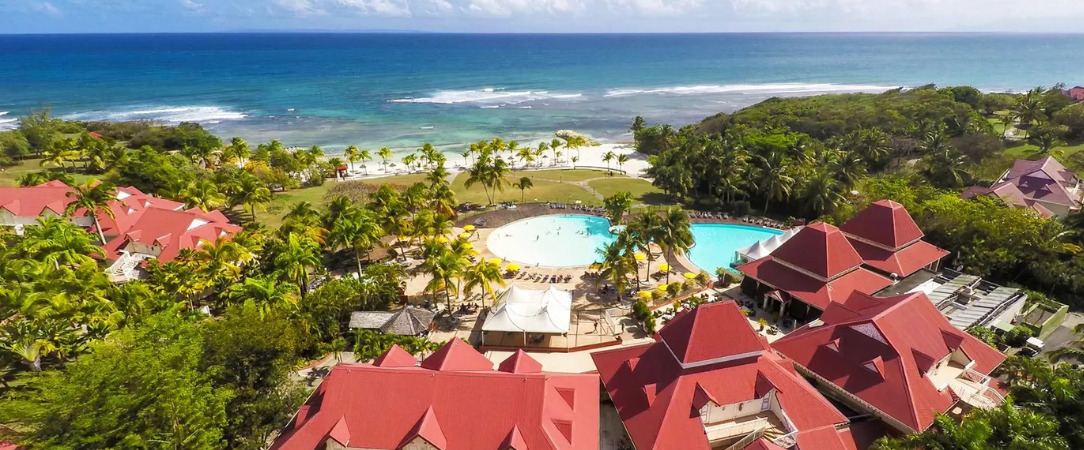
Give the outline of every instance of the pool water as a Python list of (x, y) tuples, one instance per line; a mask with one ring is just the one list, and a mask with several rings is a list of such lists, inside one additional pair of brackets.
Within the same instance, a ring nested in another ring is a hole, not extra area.
[(695, 243), (694, 247), (689, 251), (688, 257), (697, 267), (712, 274), (720, 267), (729, 269), (737, 250), (751, 245), (759, 241), (783, 234), (783, 231), (761, 227), (733, 224), (692, 224), (691, 229)]
[(487, 248), (496, 255), (508, 261), (522, 264), (527, 268), (536, 266), (556, 268), (588, 266), (600, 260), (597, 250), (614, 241), (615, 236), (610, 233), (610, 222), (605, 218), (595, 216), (567, 214), (569, 215), (548, 215), (520, 220), (500, 227), (493, 231), (487, 239)]

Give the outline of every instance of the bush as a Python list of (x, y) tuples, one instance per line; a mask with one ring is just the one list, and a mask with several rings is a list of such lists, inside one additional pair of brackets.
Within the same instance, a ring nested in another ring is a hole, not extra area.
[(751, 210), (751, 206), (749, 201), (733, 201), (728, 204), (727, 209), (732, 215), (737, 216), (745, 216), (749, 214)]
[(644, 321), (644, 325), (645, 331), (649, 334), (654, 334), (656, 330), (656, 321), (654, 317), (648, 316)]
[(1012, 347), (1022, 347), (1026, 342), (1028, 338), (1033, 337), (1033, 330), (1025, 325), (1017, 325), (1005, 335), (1004, 343)]

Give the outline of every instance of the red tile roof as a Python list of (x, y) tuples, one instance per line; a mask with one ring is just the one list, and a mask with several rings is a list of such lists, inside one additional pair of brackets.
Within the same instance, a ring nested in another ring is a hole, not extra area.
[(890, 251), (859, 241), (852, 241), (853, 246), (863, 258), (866, 265), (888, 274), (895, 274), (900, 278), (905, 277), (947, 256), (949, 252), (926, 242), (919, 240), (897, 251)]
[(846, 300), (853, 292), (874, 293), (892, 284), (891, 280), (864, 268), (858, 268), (827, 282), (820, 280), (801, 271), (784, 262), (777, 261), (774, 254), (736, 268), (742, 273), (774, 288), (787, 293), (791, 296), (821, 310), (827, 308), (829, 304)]
[(900, 204), (890, 200), (880, 200), (872, 204), (842, 225), (839, 229), (849, 237), (854, 236), (881, 245), (890, 250), (897, 250), (919, 240), (923, 237), (923, 233), (904, 207)]
[[(661, 330), (659, 342), (591, 354), (599, 373), (636, 447), (642, 449), (708, 449), (709, 445), (698, 410), (711, 401), (721, 406), (762, 398), (774, 389), (782, 409), (801, 434), (821, 429), (835, 430), (835, 425), (847, 422), (844, 417), (796, 372), (789, 361), (776, 355), (757, 335), (733, 301), (703, 305), (689, 312), (681, 313)], [(688, 348), (696, 349), (695, 354), (709, 356), (750, 354), (749, 342), (758, 342), (758, 353), (707, 364), (689, 364), (670, 349), (684, 346), (677, 341), (689, 343)], [(836, 445), (816, 447), (801, 447), (802, 450), (847, 448), (840, 442)], [(713, 320), (722, 322), (711, 326), (700, 325)], [(713, 345), (719, 350), (706, 350)]]
[(924, 374), (933, 363), (960, 349), (975, 361), (973, 370), (987, 375), (1005, 359), (1004, 355), (975, 338), (953, 327), (922, 292), (889, 298), (877, 298), (857, 293), (842, 304), (832, 304), (820, 318), (821, 324), (813, 323), (802, 327), (772, 344), (773, 348), (823, 378), (858, 397), (914, 430), (924, 430), (931, 424), (936, 414), (948, 411), (957, 402), (949, 388), (939, 391)]
[(772, 252), (772, 256), (811, 273), (821, 279), (831, 279), (857, 267), (862, 263), (862, 259), (838, 228), (822, 222), (818, 222), (804, 227), (794, 236)]
[(1014, 185), (1022, 194), (1024, 198), (1072, 207), (1078, 206), (1080, 201), (1080, 195), (1071, 193), (1069, 189), (1074, 187), (1078, 181), (1076, 175), (1067, 169), (1054, 158), (1049, 156), (1036, 161), (1018, 160), (1000, 181), (991, 188), (996, 191), (1000, 183), (1008, 183)]
[(542, 365), (536, 360), (532, 358), (523, 350), (519, 348), (515, 353), (500, 364), (498, 368), (499, 371), (511, 373), (537, 373), (542, 372)]
[[(421, 438), (438, 448), (447, 450), (495, 448), (538, 449), (597, 449), (599, 444), (598, 423), (598, 376), (585, 374), (527, 373), (508, 373), (480, 367), (481, 355), (459, 340), (454, 339), (424, 361), (422, 367), (357, 364), (336, 365), (273, 445), (273, 449), (318, 449), (331, 437), (351, 448), (371, 448), (394, 449), (416, 438)], [(526, 367), (529, 356), (519, 355), (519, 365)], [(397, 361), (400, 357), (384, 356), (382, 362)], [(399, 354), (403, 351), (394, 347), (387, 354)]]
[[(184, 204), (146, 194), (133, 187), (117, 187), (116, 199), (107, 205), (114, 215), (100, 214), (99, 219), (103, 232), (109, 240), (103, 248), (107, 250), (107, 258), (116, 259), (122, 246), (131, 240), (148, 245), (160, 245), (164, 247), (158, 257), (160, 261), (167, 262), (175, 258), (182, 249), (196, 248), (202, 239), (214, 242), (224, 234), (232, 234), (240, 230), (239, 226), (229, 224), (228, 218), (218, 211), (205, 212), (196, 208), (184, 211)], [(60, 181), (52, 181), (37, 186), (12, 188), (0, 186), (0, 208), (20, 217), (37, 217), (48, 211), (62, 216), (66, 206), (74, 200), (66, 194), (74, 190)], [(74, 212), (75, 217), (85, 216), (86, 211), (81, 209)]]
[(1051, 218), (1056, 215), (1043, 205), (1032, 199), (1027, 198), (1014, 184), (1006, 182), (1001, 182), (990, 188), (978, 186), (973, 186), (966, 189), (961, 193), (960, 197), (964, 199), (970, 199), (980, 195), (986, 195), (999, 198), (1006, 206), (1017, 208), (1027, 208), (1031, 209), (1042, 218)]

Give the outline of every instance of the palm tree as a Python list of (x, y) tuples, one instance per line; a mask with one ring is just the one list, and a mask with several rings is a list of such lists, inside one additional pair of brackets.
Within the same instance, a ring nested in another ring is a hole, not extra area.
[(511, 172), (507, 162), (500, 158), (494, 158), (488, 153), (482, 153), (478, 158), (467, 175), (469, 175), (465, 183), (465, 187), (469, 188), (474, 184), (479, 183), (483, 186), (490, 204), (493, 204), (497, 191), (503, 192), (505, 187), (509, 182), (507, 177)]
[(525, 190), (533, 187), (533, 181), (528, 177), (521, 177), (519, 181), (515, 183), (513, 183), (513, 187), (521, 190), (521, 203), (525, 202)]
[(81, 208), (91, 218), (100, 238), (102, 245), (106, 242), (103, 230), (99, 222), (99, 214), (102, 213), (115, 220), (115, 215), (108, 202), (116, 200), (112, 185), (107, 183), (92, 184), (88, 182), (74, 187), (72, 191), (67, 192), (65, 196), (75, 199), (65, 207), (65, 216), (72, 217)]
[(219, 239), (213, 243), (202, 239), (198, 250), (193, 254), (193, 259), (201, 263), (201, 268), (207, 278), (215, 281), (232, 282), (240, 278), (243, 265), (255, 257), (246, 247), (227, 239)]
[(645, 279), (649, 276), (650, 267), (654, 261), (655, 255), (651, 252), (650, 245), (653, 242), (657, 243), (664, 238), (662, 218), (657, 214), (653, 212), (647, 212), (640, 215), (629, 227), (637, 237), (635, 241), (646, 255), (648, 263), (645, 268)]
[(434, 240), (427, 240), (423, 244), (421, 253), (424, 261), (416, 268), (418, 272), (428, 274), (432, 277), (424, 289), (428, 292), (444, 291), (448, 305), (450, 311), (453, 288), (458, 293), (455, 281), (461, 277), (468, 263), (467, 258), (463, 255), (448, 249), (445, 245)]
[(245, 159), (251, 157), (251, 150), (246, 141), (239, 137), (233, 137), (227, 148), (230, 154), (237, 157), (242, 167), (245, 163)]
[(559, 139), (555, 138), (550, 141), (548, 146), (550, 150), (554, 152), (554, 157), (557, 158), (557, 150), (563, 146), (564, 146), (568, 149), (567, 145)]
[(1025, 139), (1030, 138), (1030, 128), (1034, 123), (1042, 121), (1046, 118), (1044, 111), (1043, 93), (1044, 89), (1040, 86), (1029, 91), (1023, 96), (1019, 100), (1013, 111), (1013, 116), (1025, 129)]
[(769, 203), (772, 199), (782, 200), (789, 197), (791, 193), (793, 184), (795, 180), (788, 175), (788, 169), (782, 156), (779, 152), (774, 152), (765, 157), (759, 157), (761, 167), (757, 179), (757, 184), (765, 198), (765, 205), (763, 211), (767, 215)]
[(411, 153), (402, 158), (403, 164), (407, 166), (408, 170), (412, 170), (412, 167), (418, 159), (418, 155)]
[(274, 253), (274, 265), (278, 270), (280, 276), (294, 283), (299, 287), (302, 299), (307, 295), (310, 276), (310, 271), (322, 266), (322, 261), (319, 244), (309, 237), (291, 233), (278, 243)]
[(187, 208), (194, 208), (198, 207), (204, 211), (210, 211), (225, 205), (226, 201), (226, 196), (219, 191), (215, 183), (210, 180), (200, 180), (189, 184), (189, 186), (182, 191), (181, 197), (185, 202)]
[(1068, 132), (1068, 128), (1064, 126), (1059, 126), (1044, 125), (1036, 127), (1036, 131), (1029, 140), (1030, 142), (1038, 147), (1040, 155), (1047, 155), (1053, 148), (1064, 144), (1061, 138)]
[(611, 169), (610, 168), (610, 162), (614, 160), (616, 158), (616, 154), (612, 151), (607, 151), (604, 155), (602, 159), (603, 161), (607, 163), (607, 170)]
[(491, 283), (495, 282), (504, 287), (506, 283), (502, 275), (500, 265), (496, 262), (483, 259), (468, 268), (463, 275), (465, 293), (473, 292), (475, 288), (481, 288), (483, 295), (483, 308), (484, 306), (484, 295), (489, 294), (493, 301), (494, 306), (497, 301), (497, 297)]
[(617, 160), (616, 160), (619, 166), (619, 171), (624, 172), (623, 169), (623, 164), (629, 161), (629, 157), (625, 154), (622, 154), (617, 156)]
[(516, 156), (520, 158), (523, 163), (525, 167), (529, 166), (535, 159), (533, 150), (529, 147), (523, 147), (516, 150)]
[(622, 299), (623, 294), (628, 287), (629, 282), (628, 275), (638, 273), (638, 269), (632, 253), (627, 251), (625, 242), (614, 241), (608, 244), (604, 247), (596, 250), (602, 258), (600, 275), (597, 281), (607, 280), (612, 284), (617, 292), (618, 300)]
[(293, 309), (297, 309), (296, 288), (288, 283), (281, 283), (273, 278), (265, 277), (247, 277), (243, 283), (231, 285), (225, 292), (225, 298), (232, 303), (253, 303), (260, 312), (261, 316), (265, 315), (272, 309), (284, 305)]
[(95, 264), (94, 259), (87, 255), (104, 255), (104, 251), (99, 247), (93, 244), (88, 234), (77, 226), (59, 217), (43, 217), (38, 219), (38, 225), (33, 227), (27, 227), (22, 238), (12, 247), (16, 253), (30, 259), (41, 261), (57, 268), (63, 265), (75, 267), (86, 264)]
[[(664, 257), (668, 265), (670, 265), (672, 256), (677, 253), (685, 254), (694, 244), (691, 228), (688, 216), (682, 209), (672, 207), (668, 209), (663, 217), (658, 234), (658, 239), (656, 242), (664, 252)], [(669, 271), (667, 271), (666, 282), (669, 283)]]
[(362, 266), (361, 261), (363, 252), (366, 256), (373, 246), (380, 242), (380, 238), (385, 234), (372, 212), (364, 208), (352, 207), (347, 210), (343, 216), (332, 225), (329, 234), (329, 243), (338, 248), (350, 247), (354, 250), (358, 273), (362, 274)]
[(458, 214), (456, 209), (458, 205), (455, 193), (447, 184), (438, 184), (431, 189), (430, 194), (429, 208), (437, 213), (447, 217), (456, 218)]
[(384, 169), (384, 173), (387, 173), (388, 160), (392, 157), (392, 153), (389, 147), (381, 147), (378, 151), (377, 155), (382, 158), (382, 162)]
[(603, 199), (604, 208), (612, 225), (618, 225), (623, 223), (624, 214), (632, 207), (633, 197), (631, 193), (626, 191), (622, 191)]
[(240, 204), (250, 208), (252, 221), (256, 222), (256, 208), (263, 209), (266, 204), (271, 201), (272, 197), (270, 190), (257, 178), (247, 174), (240, 177), (236, 185), (236, 193), (233, 200), (234, 204)]
[(344, 155), (350, 163), (350, 170), (353, 171), (354, 169), (354, 163), (361, 159), (360, 155), (360, 151), (357, 146), (353, 145), (349, 145), (344, 151)]
[(819, 217), (834, 211), (845, 202), (838, 182), (827, 171), (819, 171), (817, 175), (810, 179), (806, 187), (806, 203), (815, 217)]
[(371, 154), (369, 150), (360, 150), (358, 155), (359, 160), (363, 163), (363, 169), (365, 169), (365, 175), (368, 175), (367, 166), (365, 163), (372, 160)]

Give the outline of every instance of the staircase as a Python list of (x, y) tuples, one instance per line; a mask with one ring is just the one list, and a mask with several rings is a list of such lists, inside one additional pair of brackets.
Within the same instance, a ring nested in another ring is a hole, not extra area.
[(107, 273), (111, 281), (116, 282), (125, 282), (137, 277), (134, 270), (146, 257), (142, 255), (133, 255), (127, 252), (122, 252), (121, 256), (107, 269)]

